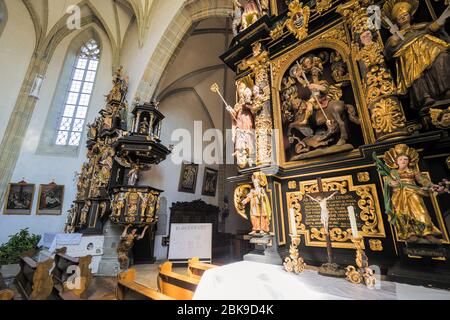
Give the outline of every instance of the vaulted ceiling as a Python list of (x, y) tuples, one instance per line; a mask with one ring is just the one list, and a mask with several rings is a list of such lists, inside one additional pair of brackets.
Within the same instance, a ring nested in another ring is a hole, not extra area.
[(155, 100), (160, 101), (162, 110), (166, 101), (176, 102), (182, 107), (194, 108), (196, 106), (200, 107), (208, 119), (210, 128), (224, 128), (223, 105), (217, 94), (211, 92), (210, 88), (212, 83), (217, 83), (224, 97), (232, 104), (234, 97), (234, 78), (228, 69), (218, 57), (226, 51), (232, 38), (231, 23), (230, 19), (215, 17), (200, 21), (194, 25), (192, 29), (182, 42), (181, 46), (166, 69), (155, 93)]
[(82, 25), (92, 22), (97, 23), (107, 34), (114, 51), (120, 52), (125, 37), (130, 26), (133, 22), (137, 22), (138, 37), (140, 46), (143, 45), (149, 25), (150, 13), (153, 7), (158, 0), (22, 0), (26, 6), (33, 20), (36, 32), (37, 44), (46, 47), (57, 34), (65, 34), (71, 31), (67, 27), (67, 22), (73, 15), (72, 6), (76, 6), (80, 9)]

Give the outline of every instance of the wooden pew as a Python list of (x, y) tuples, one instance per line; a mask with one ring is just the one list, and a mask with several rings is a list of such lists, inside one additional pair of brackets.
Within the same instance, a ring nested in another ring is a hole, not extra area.
[(175, 299), (161, 293), (156, 290), (135, 282), (136, 276), (136, 269), (132, 268), (128, 270), (119, 274), (118, 277), (118, 283), (116, 295), (117, 300), (173, 300)]
[(71, 257), (65, 254), (65, 250), (55, 253), (55, 267), (53, 270), (52, 274), (54, 282), (54, 287), (61, 299), (68, 300), (87, 299), (87, 291), (92, 281), (92, 274), (89, 266), (92, 261), (92, 256), (76, 258)]
[(18, 288), (24, 299), (31, 300), (45, 300), (49, 297), (53, 290), (53, 280), (50, 275), (50, 271), (54, 263), (53, 259), (38, 263), (29, 257), (23, 257), (20, 261), (20, 265), (21, 269), (15, 280)]
[(192, 300), (193, 296), (200, 280), (176, 273), (172, 271), (172, 262), (166, 262), (159, 267), (158, 284), (158, 288), (160, 292), (177, 300)]
[(194, 257), (188, 261), (188, 275), (189, 277), (194, 278), (200, 280), (204, 273), (206, 271), (217, 267), (216, 265), (204, 263), (200, 262), (199, 258), (198, 257)]
[(0, 301), (3, 300), (12, 300), (14, 297), (14, 292), (6, 286), (6, 284), (1, 273), (0, 274)]

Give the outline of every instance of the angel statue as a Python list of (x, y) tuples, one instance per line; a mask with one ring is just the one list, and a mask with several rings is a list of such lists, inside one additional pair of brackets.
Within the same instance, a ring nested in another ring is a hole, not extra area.
[(434, 125), (438, 128), (443, 129), (450, 129), (450, 107), (447, 107), (449, 108), (443, 110), (439, 109), (430, 108), (430, 114), (433, 125)]
[(424, 198), (432, 196), (432, 191), (440, 187), (434, 184), (417, 169), (417, 164), (419, 160), (419, 155), (415, 149), (411, 148), (404, 144), (399, 144), (384, 154), (384, 164), (377, 156), (375, 152), (372, 156), (377, 165), (377, 169), (381, 175), (385, 177), (384, 193), (385, 207), (391, 224), (394, 225), (399, 239), (405, 240), (409, 242), (442, 243), (437, 237), (442, 235), (441, 231), (434, 225), (427, 208), (424, 202)]
[(120, 269), (124, 270), (128, 268), (130, 264), (130, 252), (133, 247), (135, 240), (139, 240), (143, 239), (147, 230), (150, 226), (145, 226), (140, 236), (137, 233), (138, 229), (134, 227), (130, 233), (127, 232), (132, 225), (127, 225), (123, 232), (121, 236), (121, 240), (117, 248), (118, 258), (120, 265)]
[(70, 210), (69, 208), (68, 215), (65, 229), (65, 233), (74, 233), (75, 231), (77, 214), (77, 210), (74, 204), (72, 204)]
[(243, 7), (239, 1), (237, 0), (233, 0), (233, 6), (234, 10), (232, 26), (233, 34), (235, 36), (237, 36), (240, 31), (240, 27), (242, 26), (242, 21)]
[(244, 219), (248, 219), (245, 213), (245, 208), (248, 203), (250, 203), (250, 218), (252, 226), (252, 230), (250, 234), (253, 236), (258, 234), (262, 236), (270, 234), (270, 230), (269, 228), (271, 217), (271, 211), (272, 213), (270, 202), (267, 194), (265, 190), (268, 184), (266, 175), (262, 172), (255, 172), (252, 176), (253, 188), (249, 183), (238, 187), (235, 191), (234, 198), (235, 206), (237, 211)]
[(397, 67), (397, 84), (399, 94), (405, 95), (409, 91), (411, 107), (418, 110), (428, 107), (438, 101), (450, 98), (450, 52), (450, 39), (444, 30), (445, 21), (450, 15), (450, 6), (446, 9), (439, 19), (433, 22), (412, 24), (412, 17), (419, 7), (419, 0), (387, 0), (383, 7), (382, 12), (385, 17), (384, 21), (392, 24), (396, 23), (397, 30), (388, 40), (385, 47), (385, 55), (388, 60), (394, 60)]

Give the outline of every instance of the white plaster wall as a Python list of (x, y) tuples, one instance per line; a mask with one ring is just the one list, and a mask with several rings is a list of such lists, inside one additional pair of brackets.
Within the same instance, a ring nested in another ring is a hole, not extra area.
[[(85, 158), (85, 149), (81, 148), (78, 158), (55, 157), (36, 155), (36, 148), (55, 92), (56, 84), (65, 59), (67, 48), (76, 34), (63, 40), (55, 52), (49, 67), (45, 82), (41, 92), (41, 98), (36, 107), (12, 178), (13, 182), (24, 179), (36, 185), (32, 216), (10, 216), (0, 215), (0, 243), (6, 241), (10, 235), (28, 226), (33, 233), (57, 232), (62, 230), (66, 217), (66, 213), (75, 195), (74, 172), (79, 170)], [(138, 47), (136, 24), (132, 24), (125, 37), (121, 55), (121, 62), (130, 78), (129, 101), (133, 98), (139, 82), (152, 55), (168, 25), (185, 0), (156, 0), (152, 14), (149, 32), (143, 48)], [(181, 170), (181, 166), (172, 162), (170, 157), (143, 176), (140, 183), (165, 190), (162, 196), (167, 199), (167, 211), (169, 211), (173, 202), (202, 199), (208, 203), (216, 205), (223, 194), (212, 197), (202, 196), (201, 191), (205, 165), (197, 152), (189, 161), (194, 161), (200, 164), (195, 194), (177, 192)], [(212, 126), (200, 103), (192, 93), (181, 93), (166, 99), (160, 106), (160, 110), (167, 116), (163, 124), (162, 141), (166, 146), (177, 143), (170, 138), (175, 129), (183, 128), (194, 132), (194, 121), (203, 121), (203, 132)], [(10, 55), (0, 60), (0, 64), (7, 64), (10, 69), (10, 74), (18, 74), (17, 70), (23, 69), (17, 77), (17, 83), (7, 80), (8, 86), (0, 86), (8, 91), (7, 98), (11, 100), (11, 110), (15, 101), (31, 56), (33, 45), (28, 41), (12, 41), (18, 37), (13, 35), (10, 39), (16, 47), (12, 43)], [(104, 105), (104, 96), (111, 88), (111, 66), (112, 62), (111, 49), (105, 34), (97, 29), (101, 37), (103, 47), (101, 61), (88, 115), (87, 122), (91, 122)], [(56, 183), (66, 185), (64, 206), (62, 216), (35, 216), (39, 184), (48, 184), (53, 178)], [(193, 86), (202, 97), (216, 127), (222, 128), (223, 106), (218, 97), (209, 91), (210, 84), (217, 81), (222, 88), (223, 70), (218, 70)], [(155, 243), (155, 256), (159, 259), (166, 259), (167, 249), (161, 246), (161, 236), (157, 236)], [(226, 96), (232, 105), (235, 97), (233, 76), (229, 73)], [(226, 227), (230, 231), (238, 229), (241, 221), (233, 221), (232, 225)], [(21, 29), (32, 28), (31, 19), (27, 24), (21, 20)], [(28, 30), (19, 34), (34, 38), (34, 34)], [(20, 64), (13, 66), (10, 62), (22, 56)], [(30, 53), (25, 56), (25, 50), (20, 48), (26, 44)], [(218, 62), (217, 57), (211, 55), (211, 63)], [(20, 1), (6, 0), (7, 4), (12, 3), (16, 4)], [(229, 118), (227, 118), (225, 127), (231, 127)], [(7, 122), (9, 118), (4, 120), (2, 109), (0, 120)], [(8, 31), (7, 29), (0, 40), (0, 45)], [(24, 15), (25, 8), (16, 14)], [(12, 95), (15, 84), (17, 93)], [(217, 169), (218, 165), (207, 165)], [(219, 41), (223, 41), (223, 37), (218, 37)], [(81, 143), (85, 144), (85, 135)], [(0, 81), (5, 81), (3, 75)], [(209, 143), (202, 143), (204, 147)], [(233, 199), (229, 199), (231, 206)], [(8, 7), (11, 20), (11, 11)]]
[[(28, 182), (36, 184), (32, 214), (28, 216), (16, 216), (0, 215), (0, 243), (7, 241), (9, 235), (13, 234), (24, 228), (29, 228), (32, 233), (41, 234), (48, 232), (59, 232), (63, 231), (68, 209), (75, 197), (76, 189), (76, 183), (74, 179), (74, 172), (80, 170), (82, 164), (85, 160), (85, 144), (86, 138), (84, 133), (81, 143), (80, 151), (78, 157), (57, 157), (36, 155), (36, 150), (38, 146), (40, 136), (46, 121), (47, 114), (51, 105), (57, 83), (65, 60), (68, 47), (73, 39), (79, 33), (75, 33), (61, 41), (55, 52), (50, 63), (44, 84), (41, 91), (41, 96), (36, 106), (22, 146), (21, 153), (14, 171), (12, 182), (16, 182), (24, 179)], [(111, 48), (104, 32), (95, 27), (101, 39), (102, 49), (99, 68), (87, 117), (87, 123), (92, 122), (100, 109), (104, 107), (105, 101), (104, 95), (108, 93), (111, 88), (112, 71), (112, 59)], [(53, 180), (58, 184), (65, 185), (65, 196), (62, 216), (36, 216), (39, 184), (48, 184)]]
[[(172, 159), (174, 155), (170, 155), (166, 160), (143, 175), (140, 183), (164, 190), (162, 196), (167, 199), (167, 211), (166, 213), (170, 220), (170, 208), (174, 202), (188, 202), (200, 199), (212, 205), (217, 205), (219, 196), (217, 193), (215, 197), (202, 196), (201, 194), (205, 165), (202, 161), (202, 158), (197, 151), (191, 159), (185, 158), (186, 161), (200, 163), (195, 194), (178, 192), (178, 188), (181, 171), (181, 165), (174, 163)], [(203, 132), (198, 131), (202, 136), (204, 131), (210, 128), (209, 120), (203, 111), (202, 107), (192, 93), (180, 93), (169, 98), (162, 102), (160, 106), (160, 110), (166, 117), (163, 123), (161, 139), (164, 145), (176, 144), (179, 140), (172, 140), (172, 134), (176, 129), (183, 128), (190, 132), (194, 132), (194, 121), (201, 121)], [(167, 259), (167, 248), (161, 246), (161, 238), (164, 236), (156, 236), (155, 243), (155, 257), (158, 259)], [(203, 149), (208, 143), (202, 143), (201, 139), (194, 140), (201, 143), (199, 146)], [(210, 167), (218, 170), (218, 165), (206, 165)], [(166, 235), (169, 232), (167, 223)]]
[(2, 139), (21, 87), (33, 53), (35, 45), (35, 33), (32, 21), (22, 1), (12, 0), (4, 0), (8, 13), (8, 20), (3, 33), (0, 37), (0, 98), (0, 141)]

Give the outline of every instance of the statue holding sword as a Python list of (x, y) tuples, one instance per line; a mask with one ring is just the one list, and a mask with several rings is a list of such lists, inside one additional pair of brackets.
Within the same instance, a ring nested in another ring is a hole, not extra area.
[(450, 98), (450, 53), (450, 38), (444, 30), (445, 21), (450, 17), (450, 5), (435, 22), (412, 24), (412, 18), (419, 5), (419, 0), (388, 0), (384, 5), (382, 11), (384, 17), (383, 21), (393, 34), (388, 40), (385, 46), (385, 55), (388, 60), (392, 60), (396, 63), (398, 92), (401, 96), (409, 93), (411, 108), (422, 111), (436, 102), (445, 100)]

